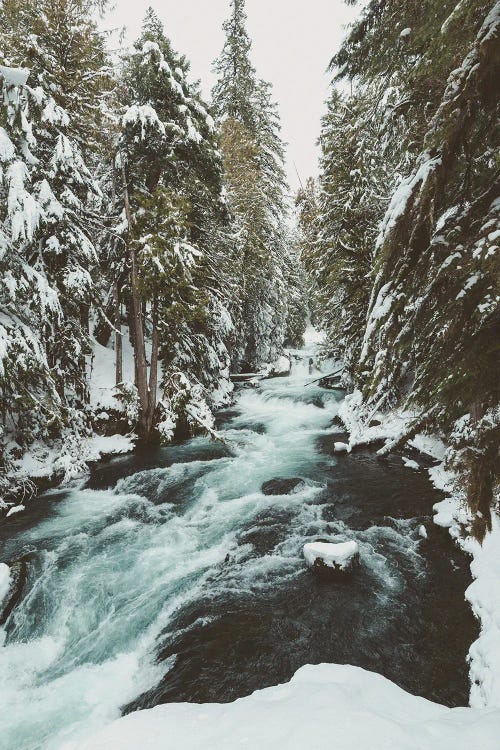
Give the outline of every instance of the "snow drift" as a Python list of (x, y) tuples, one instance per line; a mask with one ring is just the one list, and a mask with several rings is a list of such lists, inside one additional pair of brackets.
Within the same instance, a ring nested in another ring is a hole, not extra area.
[(185, 750), (233, 750), (239, 746), (259, 750), (302, 750), (307, 747), (316, 750), (389, 750), (472, 750), (497, 750), (500, 733), (500, 710), (461, 708), (451, 709), (411, 695), (381, 676), (353, 666), (323, 664), (301, 668), (289, 683), (258, 691), (231, 704), (169, 704), (129, 715), (114, 722), (100, 732), (81, 743), (64, 745), (64, 750), (160, 750), (179, 748)]

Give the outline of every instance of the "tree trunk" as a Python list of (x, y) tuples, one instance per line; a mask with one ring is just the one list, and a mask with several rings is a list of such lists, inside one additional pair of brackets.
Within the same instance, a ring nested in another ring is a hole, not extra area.
[(123, 353), (121, 329), (121, 303), (119, 290), (117, 282), (114, 287), (115, 317), (114, 315), (115, 333), (115, 357), (116, 359), (115, 380), (116, 386), (123, 382)]
[(158, 357), (159, 343), (158, 320), (158, 300), (156, 292), (153, 299), (152, 318), (152, 346), (149, 381), (149, 396), (148, 417), (147, 421), (148, 429), (148, 434), (151, 434), (153, 427), (156, 408), (157, 389), (158, 381)]
[[(137, 259), (134, 245), (129, 241), (128, 248), (130, 264), (131, 331), (134, 350), (135, 382), (138, 391), (139, 401), (139, 408), (138, 431), (139, 437), (148, 439), (148, 415), (149, 399), (147, 375), (147, 365), (145, 347), (144, 325), (142, 301), (139, 289), (137, 267)], [(124, 194), (124, 204), (127, 221), (130, 233), (133, 225), (125, 169), (122, 160), (122, 178)]]

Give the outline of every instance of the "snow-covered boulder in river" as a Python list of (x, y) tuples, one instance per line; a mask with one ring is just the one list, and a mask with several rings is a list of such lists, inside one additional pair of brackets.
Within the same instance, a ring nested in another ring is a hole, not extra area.
[(304, 557), (309, 567), (319, 569), (329, 568), (335, 571), (344, 572), (349, 570), (359, 561), (359, 546), (354, 540), (342, 543), (314, 542), (305, 544), (303, 550)]
[(350, 452), (350, 448), (349, 444), (342, 442), (335, 442), (334, 445), (334, 452), (337, 453), (348, 453)]

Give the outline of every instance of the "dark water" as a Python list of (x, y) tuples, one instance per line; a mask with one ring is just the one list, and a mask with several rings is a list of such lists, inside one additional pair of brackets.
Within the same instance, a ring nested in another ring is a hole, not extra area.
[[(339, 458), (334, 470), (319, 467), (312, 478), (327, 484), (318, 501), (323, 521), (304, 528), (304, 538), (327, 538), (341, 531), (371, 546), (373, 557), (349, 575), (338, 577), (318, 576), (304, 568), (294, 576), (260, 591), (210, 591), (210, 580), (204, 597), (183, 608), (160, 639), (159, 659), (175, 656), (175, 665), (160, 684), (127, 707), (126, 712), (167, 702), (228, 702), (261, 688), (289, 680), (300, 665), (326, 662), (351, 664), (381, 673), (410, 692), (450, 706), (467, 705), (469, 688), (466, 654), (479, 629), (464, 599), (464, 592), (471, 581), (468, 560), (451, 541), (446, 531), (432, 524), (431, 505), (443, 498), (430, 484), (425, 474), (404, 469), (398, 456), (381, 463), (369, 449)], [(241, 544), (251, 543), (258, 555), (269, 555), (288, 538), (294, 513), (281, 508), (275, 511), (266, 510), (238, 535)], [(317, 441), (318, 452), (328, 456), (338, 435)], [(417, 530), (424, 523), (428, 534), (427, 540), (421, 539)]]
[[(29, 554), (29, 578), (23, 599), (7, 623), (4, 646), (0, 651), (0, 688), (6, 710), (0, 718), (0, 730), (9, 750), (52, 749), (123, 712), (171, 701), (227, 702), (261, 688), (289, 680), (299, 666), (324, 662), (349, 663), (379, 672), (411, 692), (451, 706), (467, 704), (469, 691), (466, 655), (479, 630), (463, 595), (471, 580), (468, 561), (445, 532), (432, 524), (432, 505), (442, 498), (429, 483), (425, 472), (406, 469), (398, 456), (381, 462), (370, 449), (334, 457), (332, 444), (340, 437), (331, 426), (342, 394), (305, 387), (300, 377), (267, 382), (260, 390), (241, 392), (233, 409), (219, 414), (219, 428), (232, 448), (200, 438), (173, 447), (117, 459), (96, 469), (85, 488), (48, 493), (26, 514), (0, 527), (1, 560)], [(361, 566), (343, 577), (317, 576), (306, 568), (302, 555), (303, 543), (321, 539), (358, 541), (361, 553)], [(276, 482), (262, 494), (261, 487), (273, 479), (298, 481)], [(429, 538), (418, 535), (423, 523)]]

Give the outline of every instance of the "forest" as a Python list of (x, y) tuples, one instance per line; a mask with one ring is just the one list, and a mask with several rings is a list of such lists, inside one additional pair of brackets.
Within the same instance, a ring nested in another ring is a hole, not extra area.
[[(71, 677), (75, 664), (104, 666), (116, 632), (127, 632), (122, 620), (106, 636), (111, 610), (89, 582), (107, 579), (103, 543), (48, 564), (61, 530), (50, 513), (74, 520), (75, 550), (81, 534), (93, 539), (105, 531), (91, 527), (110, 497), (128, 498), (120, 521), (155, 525), (165, 533), (177, 502), (187, 502), (182, 529), (168, 530), (172, 537), (119, 541), (138, 555), (117, 568), (136, 570), (142, 549), (170, 549), (172, 571), (185, 553), (209, 557), (180, 577), (173, 590), (160, 558), (135, 577), (153, 580), (159, 569), (165, 597), (129, 614), (135, 634), (155, 633), (138, 664), (173, 627), (174, 646), (163, 640), (160, 662), (194, 647), (181, 643), (188, 615), (171, 604), (193, 587), (187, 607), (208, 582), (225, 595), (248, 589), (237, 577), (246, 565), (286, 559), (284, 582), (298, 553), (276, 539), (273, 553), (252, 537), (261, 522), (276, 533), (283, 516), (263, 522), (255, 498), (289, 497), (311, 511), (286, 532), (299, 544), (345, 542), (354, 534), (363, 569), (380, 570), (368, 531), (394, 522), (391, 534), (403, 534), (406, 553), (413, 543), (433, 546), (427, 522), (450, 529), (448, 557), (472, 555), (472, 583), (460, 558), (453, 564), (464, 577), (457, 600), (462, 607), (464, 590), (480, 628), (479, 641), (465, 612), (456, 639), (460, 666), (439, 666), (444, 647), (436, 643), (435, 672), (470, 673), (448, 691), (415, 682), (410, 672), (398, 679), (382, 656), (348, 659), (348, 651), (293, 657), (281, 674), (285, 682), (295, 673), (298, 704), (310, 678), (320, 696), (323, 676), (299, 677), (306, 664), (338, 661), (382, 673), (401, 688), (455, 709), (470, 682), (470, 710), (487, 711), (479, 716), (464, 713), (464, 726), (436, 735), (442, 747), (494, 750), (500, 729), (500, 2), (498, 0), (344, 0), (358, 10), (339, 47), (327, 61), (328, 95), (318, 133), (319, 167), (294, 194), (287, 181), (287, 148), (269, 71), (257, 71), (248, 20), (254, 0), (228, 0), (223, 47), (212, 65), (216, 83), (209, 98), (171, 37), (160, 11), (146, 8), (141, 32), (132, 45), (118, 44), (106, 25), (108, 0), (0, 0), (0, 524), (5, 528), (5, 581), (0, 563), (0, 616), (13, 559), (23, 583), (5, 611), (7, 644), (54, 637), (59, 628), (73, 635), (29, 684)], [(118, 733), (82, 741), (102, 726), (95, 717), (87, 726), (75, 706), (60, 707), (54, 730), (51, 709), (42, 709), (43, 723), (14, 724), (6, 732), (7, 750), (95, 750), (141, 746), (145, 725), (134, 719), (136, 710), (182, 701), (168, 686), (165, 670), (129, 673), (107, 718), (125, 722)], [(345, 471), (347, 492), (399, 493), (399, 505), (357, 526), (346, 514), (334, 529), (327, 512), (318, 520), (321, 493), (332, 491), (323, 463), (304, 469), (321, 452)], [(37, 613), (79, 587), (77, 571), (66, 585), (67, 566), (91, 565), (83, 576), (88, 587), (76, 601), (103, 617), (73, 626), (67, 614), (37, 627)], [(271, 689), (277, 680), (253, 679), (219, 694), (199, 685), (178, 694), (190, 703), (227, 703), (260, 688)], [(169, 713), (186, 748), (222, 748), (221, 740), (195, 738), (181, 714)], [(252, 739), (255, 749), (295, 748), (308, 740), (297, 712), (297, 740)], [(72, 648), (97, 627), (100, 652), (69, 657)], [(379, 748), (370, 744), (373, 716), (345, 748)], [(432, 747), (425, 732), (391, 746), (408, 750)], [(329, 685), (348, 678), (357, 690), (378, 693), (375, 684), (358, 685), (356, 676), (331, 672)], [(249, 702), (243, 721), (252, 726), (262, 720), (259, 710)], [(125, 596), (112, 574), (108, 585), (117, 608)], [(229, 507), (222, 511), (233, 481), (232, 501), (243, 503), (233, 521)], [(85, 684), (90, 696), (108, 678), (99, 673)], [(275, 719), (277, 728), (294, 712), (280, 702)], [(231, 726), (220, 720), (227, 747), (236, 747)], [(183, 666), (171, 665), (177, 684), (188, 685)], [(23, 658), (19, 654), (9, 664), (5, 674), (17, 675)], [(43, 548), (47, 556), (25, 564), (25, 556)], [(420, 710), (422, 726), (435, 720), (430, 708)], [(291, 482), (288, 489), (268, 492), (265, 484)], [(79, 732), (57, 723), (65, 711)], [(48, 580), (42, 606), (35, 581)], [(113, 659), (134, 650), (126, 638)], [(386, 566), (410, 570), (396, 555)], [(413, 519), (411, 543), (401, 519)], [(396, 543), (386, 530), (381, 551)], [(59, 510), (74, 495), (76, 510)]]

